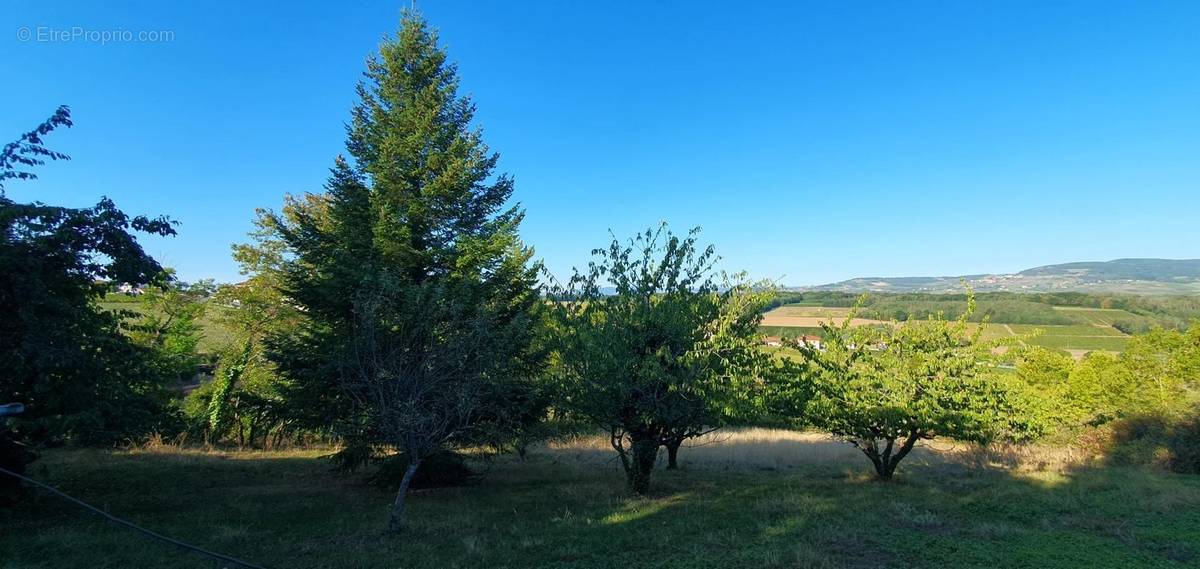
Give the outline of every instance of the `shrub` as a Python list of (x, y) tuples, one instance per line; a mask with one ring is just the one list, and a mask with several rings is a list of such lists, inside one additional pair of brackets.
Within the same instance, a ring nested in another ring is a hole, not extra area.
[(1172, 452), (1170, 467), (1174, 472), (1200, 474), (1200, 409), (1190, 416), (1174, 425), (1171, 431), (1168, 446)]
[(1156, 466), (1180, 473), (1200, 474), (1200, 405), (1184, 415), (1150, 414), (1127, 418), (1113, 423), (1108, 448), (1110, 461), (1115, 464)]
[[(471, 482), (477, 475), (467, 464), (466, 459), (460, 454), (449, 451), (442, 451), (430, 455), (421, 460), (421, 468), (416, 471), (410, 487), (415, 489), (463, 486)], [(372, 484), (390, 491), (397, 491), (409, 466), (409, 459), (405, 454), (397, 453), (379, 459), (379, 469), (369, 478)]]

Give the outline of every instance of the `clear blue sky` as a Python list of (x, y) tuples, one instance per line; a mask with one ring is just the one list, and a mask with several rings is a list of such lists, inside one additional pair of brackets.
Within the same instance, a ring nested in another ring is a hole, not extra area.
[[(463, 90), (473, 96), (487, 140), (518, 184), (515, 196), (528, 211), (522, 234), (556, 274), (585, 263), (589, 249), (606, 242), (608, 228), (623, 236), (664, 219), (680, 229), (699, 224), (731, 267), (788, 284), (814, 284), (858, 276), (940, 275), (1013, 271), (1044, 263), (1135, 257), (1200, 258), (1200, 4), (1185, 2), (841, 2), (803, 3), (423, 1), (420, 6), (459, 65)], [(397, 24), (402, 2), (282, 2), (270, 9), (251, 2), (75, 2), (18, 0), (4, 10), (0, 131), (6, 141), (37, 123), (61, 103), (72, 107), (77, 127), (52, 134), (51, 145), (75, 160), (42, 169), (38, 182), (9, 184), (10, 197), (84, 206), (107, 194), (129, 213), (167, 214), (182, 222), (176, 239), (147, 241), (147, 249), (186, 278), (238, 279), (228, 245), (243, 238), (256, 207), (278, 208), (283, 194), (319, 190), (334, 156), (343, 150), (343, 131), (364, 59)], [(19, 41), (19, 28), (172, 31), (174, 41), (120, 43)]]

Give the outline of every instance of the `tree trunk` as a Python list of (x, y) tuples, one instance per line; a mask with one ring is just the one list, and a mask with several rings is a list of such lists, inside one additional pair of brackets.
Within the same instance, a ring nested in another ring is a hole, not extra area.
[(413, 458), (410, 462), (406, 470), (396, 495), (392, 509), (389, 516), (388, 525), (388, 530), (394, 533), (398, 533), (401, 529), (405, 507), (406, 494), (414, 476), (422, 460)]
[(884, 461), (876, 459), (874, 464), (877, 475), (877, 479), (883, 481), (888, 481), (892, 479), (894, 473), (895, 467)]
[(895, 439), (887, 439), (884, 449), (880, 451), (875, 441), (860, 446), (861, 450), (872, 460), (878, 479), (882, 481), (891, 480), (901, 460), (907, 456), (914, 446), (916, 441), (920, 438), (919, 433), (914, 432), (909, 434), (894, 453)]
[(631, 439), (631, 446), (630, 451), (631, 457), (627, 474), (629, 487), (635, 494), (642, 495), (648, 493), (651, 473), (655, 464), (660, 443), (655, 437), (644, 436)]
[(668, 441), (665, 446), (666, 446), (668, 454), (668, 464), (666, 468), (669, 470), (677, 470), (678, 466), (677, 457), (679, 449), (683, 441), (682, 437)]
[(911, 451), (919, 437), (919, 433), (910, 433), (895, 454), (890, 459), (888, 467), (888, 479), (893, 474), (901, 460)]
[(253, 449), (255, 442), (255, 440), (258, 434), (258, 423), (257, 418), (251, 420), (251, 422), (247, 439), (248, 439), (248, 445)]

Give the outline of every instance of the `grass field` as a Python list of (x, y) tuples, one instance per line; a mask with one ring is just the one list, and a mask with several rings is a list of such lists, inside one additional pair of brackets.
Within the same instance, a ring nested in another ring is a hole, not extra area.
[[(1197, 567), (1200, 558), (1200, 477), (1120, 468), (1077, 468), (1065, 455), (1048, 452), (983, 455), (937, 443), (943, 450), (922, 449), (906, 461), (894, 483), (877, 483), (867, 477), (867, 461), (848, 446), (815, 435), (755, 430), (714, 437), (703, 446), (681, 450), (682, 471), (657, 471), (652, 498), (630, 498), (604, 440), (580, 440), (537, 449), (526, 463), (504, 457), (490, 464), (486, 476), (470, 487), (418, 491), (410, 500), (411, 525), (399, 537), (381, 533), (391, 494), (365, 485), (360, 478), (333, 475), (317, 450), (263, 453), (161, 450), (120, 452), (52, 451), (33, 468), (33, 475), (155, 530), (274, 568), (467, 567), (626, 567), (821, 567), (1009, 567), (1066, 568)], [(118, 567), (215, 567), (211, 561), (148, 540), (52, 497), (39, 496), (12, 510), (0, 510), (0, 568)]]
[[(1077, 316), (1080, 323), (1072, 325), (1040, 325), (988, 323), (981, 337), (985, 340), (1019, 337), (1027, 344), (1066, 351), (1077, 357), (1091, 351), (1120, 352), (1124, 349), (1129, 337), (1109, 324), (1116, 318), (1138, 317), (1122, 310), (1094, 309), (1069, 309), (1065, 311)], [(760, 331), (766, 335), (788, 337), (803, 334), (820, 335), (822, 331), (819, 326), (821, 322), (832, 322), (838, 325), (848, 314), (849, 309), (840, 307), (820, 307), (787, 305), (765, 313)], [(853, 321), (853, 325), (885, 325), (884, 321), (859, 318)], [(1034, 330), (1041, 330), (1040, 334), (1033, 336)]]
[(1048, 335), (1037, 337), (1027, 342), (1031, 344), (1048, 348), (1063, 350), (1073, 353), (1091, 351), (1120, 352), (1124, 350), (1129, 339), (1125, 337), (1106, 337), (1102, 336), (1094, 337), (1068, 336), (1059, 336)]
[(1080, 355), (1087, 351), (1101, 351), (1118, 352), (1123, 351), (1130, 338), (1114, 328), (1095, 325), (1054, 326), (1026, 325), (1004, 325), (1007, 329), (1011, 329), (1013, 333), (1024, 336), (1039, 331), (1039, 335), (1023, 340), (1027, 344), (1068, 351), (1075, 355)]
[[(211, 303), (200, 321), (202, 329), (202, 335), (198, 349), (201, 353), (217, 353), (227, 346), (231, 338), (228, 329), (218, 321), (218, 311), (224, 309)], [(145, 308), (141, 303), (125, 301), (126, 302), (102, 302), (98, 303), (103, 310), (126, 310), (136, 312), (142, 312)]]
[(772, 310), (768, 314), (779, 316), (798, 317), (814, 317), (826, 319), (842, 319), (846, 317), (852, 309), (844, 307), (829, 307), (798, 305), (793, 305), (789, 304)]
[(1123, 333), (1111, 327), (1095, 325), (1028, 325), (1013, 324), (1008, 325), (1016, 334), (1027, 334), (1032, 333), (1036, 330), (1041, 330), (1045, 336), (1074, 336), (1093, 337), (1097, 336), (1110, 337), (1125, 337)]
[(1053, 309), (1078, 319), (1083, 323), (1105, 326), (1111, 326), (1116, 320), (1135, 320), (1141, 317), (1127, 311), (1118, 309), (1087, 308), (1077, 307), (1065, 307), (1055, 306)]

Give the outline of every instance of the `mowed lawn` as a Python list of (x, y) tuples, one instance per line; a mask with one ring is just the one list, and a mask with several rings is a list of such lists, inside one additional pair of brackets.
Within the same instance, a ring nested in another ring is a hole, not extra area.
[[(1051, 451), (988, 457), (934, 442), (942, 451), (923, 449), (901, 467), (900, 479), (888, 484), (869, 480), (866, 460), (847, 447), (816, 435), (752, 430), (714, 437), (703, 446), (681, 450), (682, 471), (657, 471), (652, 498), (631, 498), (602, 440), (583, 440), (538, 448), (525, 463), (508, 456), (480, 466), (488, 473), (469, 487), (417, 491), (410, 501), (411, 526), (398, 537), (381, 532), (392, 495), (364, 484), (362, 478), (334, 475), (319, 451), (266, 452), (132, 451), (53, 451), (35, 465), (32, 475), (154, 530), (275, 568), (334, 567), (623, 567), (1039, 567), (1198, 567), (1200, 558), (1200, 477), (1114, 467), (1074, 467)], [(142, 537), (51, 496), (40, 495), (12, 510), (0, 510), (0, 567), (217, 567), (216, 563)]]

